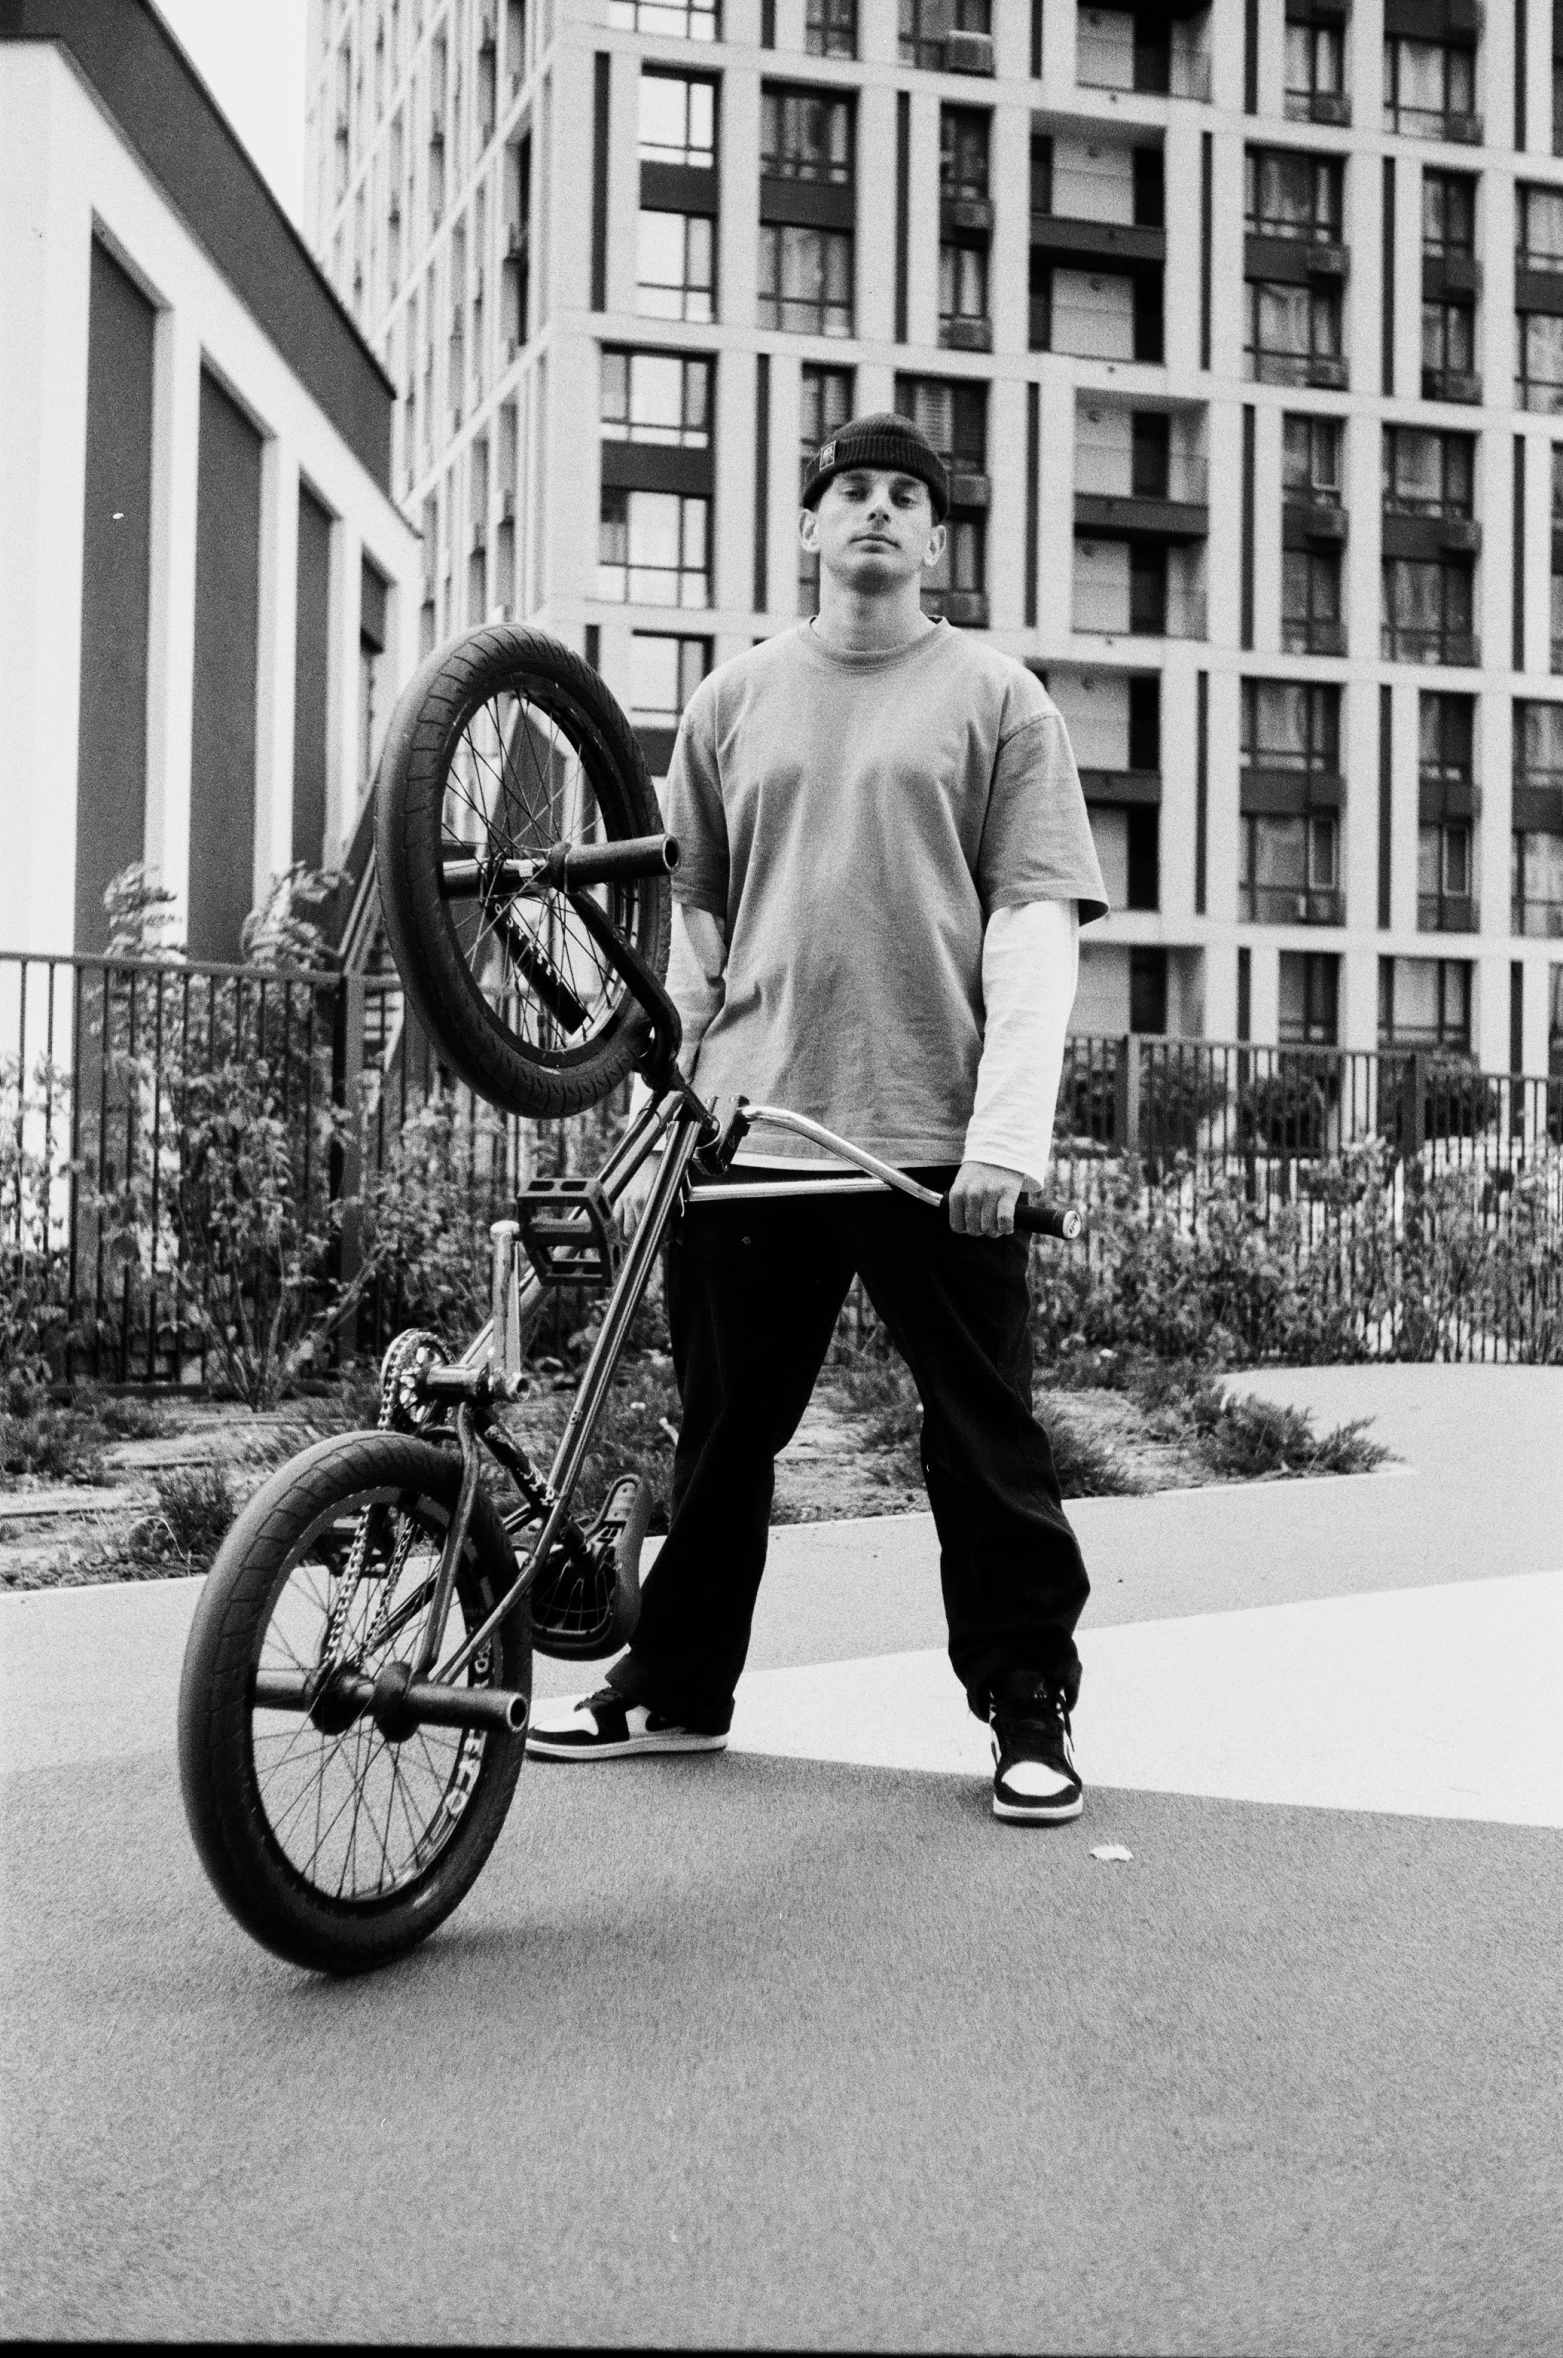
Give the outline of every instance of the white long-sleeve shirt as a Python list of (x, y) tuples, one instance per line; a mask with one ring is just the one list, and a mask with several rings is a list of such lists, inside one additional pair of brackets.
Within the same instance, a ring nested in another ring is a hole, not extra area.
[[(1039, 1188), (1046, 1175), (1069, 1016), (1078, 984), (1079, 920), (1074, 901), (1040, 900), (994, 910), (983, 934), (984, 1032), (973, 1110), (966, 1134), (963, 1159), (1011, 1170)], [(688, 1079), (697, 1081), (700, 1043), (722, 1004), (727, 945), (721, 920), (710, 912), (675, 901), (667, 985), (684, 1027), (679, 1064)], [(739, 1160), (750, 1165), (779, 1162), (756, 1144), (740, 1151)], [(785, 1166), (797, 1174), (796, 1159)]]

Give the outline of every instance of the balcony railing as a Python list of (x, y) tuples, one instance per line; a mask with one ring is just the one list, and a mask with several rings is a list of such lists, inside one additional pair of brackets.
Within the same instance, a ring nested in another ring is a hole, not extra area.
[(1563, 938), (1563, 900), (1528, 898), (1511, 901), (1511, 932), (1517, 936), (1554, 939)]
[(1431, 628), (1400, 627), (1384, 624), (1381, 635), (1381, 652), (1385, 660), (1478, 669), (1480, 665), (1480, 640), (1475, 634), (1454, 634)]
[(1480, 404), (1482, 397), (1482, 380), (1479, 374), (1445, 368), (1424, 367), (1421, 373), (1422, 399), (1473, 405)]
[(1084, 590), (1077, 584), (1074, 602), (1074, 630), (1078, 635), (1151, 637), (1181, 640), (1200, 640), (1206, 637), (1206, 604), (1203, 592), (1176, 590), (1169, 584), (1165, 610), (1161, 615), (1132, 614), (1128, 588), (1091, 585)]
[(1563, 414), (1563, 383), (1515, 378), (1515, 397), (1517, 406), (1534, 414), (1556, 415)]
[(1344, 94), (1289, 90), (1285, 93), (1283, 110), (1286, 119), (1348, 127), (1352, 119), (1350, 98)]
[(1174, 46), (1135, 46), (1126, 40), (1092, 38), (1083, 28), (1077, 44), (1077, 87), (1181, 98), (1208, 104), (1211, 87), (1210, 60), (1203, 52)]
[(1289, 619), (1282, 617), (1282, 652), (1344, 658), (1347, 652), (1347, 631), (1343, 620)]
[(1294, 924), (1341, 927), (1345, 922), (1345, 895), (1341, 889), (1300, 888), (1239, 883), (1239, 918), (1243, 921), (1277, 925)]
[(1202, 455), (1169, 450), (1166, 469), (1135, 468), (1129, 444), (1095, 439), (1082, 434), (1076, 439), (1075, 488), (1077, 496), (1204, 505), (1208, 503), (1208, 463)]
[(1418, 930), (1423, 932), (1456, 933), (1471, 933), (1479, 930), (1479, 908), (1475, 897), (1437, 894), (1419, 894), (1417, 908)]

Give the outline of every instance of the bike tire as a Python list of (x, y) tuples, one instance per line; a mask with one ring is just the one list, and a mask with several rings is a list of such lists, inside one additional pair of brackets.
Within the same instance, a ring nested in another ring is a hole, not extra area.
[[(341, 1976), (391, 1963), (427, 1937), (464, 1897), (500, 1834), (524, 1756), (524, 1734), (423, 1727), (403, 1745), (389, 1745), (367, 1712), (334, 1736), (303, 1714), (266, 1711), (254, 1702), (257, 1669), (308, 1661), (308, 1630), (330, 1610), (333, 1561), (367, 1507), (383, 1510), (367, 1527), (385, 1535), (382, 1557), (404, 1527), (429, 1544), (415, 1559), (415, 1603), (457, 1501), (462, 1465), (457, 1453), (414, 1436), (379, 1430), (324, 1440), (279, 1469), (256, 1494), (229, 1532), (208, 1577), (186, 1647), (179, 1705), (179, 1763), (186, 1814), (198, 1853), (221, 1900), (256, 1941), (300, 1966)], [(517, 1577), (516, 1561), (496, 1509), (479, 1489), (457, 1582), (446, 1647), (459, 1623), (475, 1630)], [(524, 1605), (474, 1660), (468, 1680), (531, 1693), (531, 1633)], [(367, 1676), (387, 1658), (409, 1659), (421, 1627), (416, 1613), (378, 1654), (362, 1659)], [(369, 1865), (377, 1838), (386, 1845), (376, 1889), (359, 1888), (357, 1849), (361, 1814)], [(336, 1831), (350, 1803), (353, 1811), (343, 1870), (331, 1891), (331, 1861), (344, 1846)], [(411, 1850), (406, 1869), (389, 1881), (391, 1842)], [(373, 1572), (360, 1585), (378, 1612), (382, 1602)], [(276, 1623), (285, 1603), (289, 1618), (279, 1646)], [(377, 1791), (384, 1799), (384, 1835), (375, 1818)]]
[[(481, 1096), (510, 1113), (536, 1119), (572, 1116), (600, 1103), (627, 1077), (643, 1035), (637, 1003), (560, 891), (508, 893), (490, 879), (466, 902), (448, 891), (442, 857), (471, 852), (480, 864), (533, 857), (559, 840), (612, 841), (662, 833), (662, 818), (635, 732), (596, 672), (561, 642), (534, 628), (495, 624), (479, 628), (434, 651), (408, 683), (390, 721), (376, 791), (376, 865), (388, 940), (413, 1011), (442, 1059)], [(659, 981), (666, 975), (672, 891), (664, 874), (592, 890)]]

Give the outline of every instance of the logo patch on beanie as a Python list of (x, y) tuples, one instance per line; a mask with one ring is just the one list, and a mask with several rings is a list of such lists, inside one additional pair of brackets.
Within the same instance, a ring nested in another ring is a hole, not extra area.
[(816, 462), (817, 468), (822, 469), (833, 464), (835, 459), (836, 444), (834, 438), (820, 449)]

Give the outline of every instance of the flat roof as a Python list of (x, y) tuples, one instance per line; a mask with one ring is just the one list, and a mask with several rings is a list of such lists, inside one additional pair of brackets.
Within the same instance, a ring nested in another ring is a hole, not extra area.
[(383, 491), (389, 494), (394, 386), (174, 35), (149, 0), (0, 0), (0, 42), (56, 43), (68, 52), (122, 133), (257, 322)]

